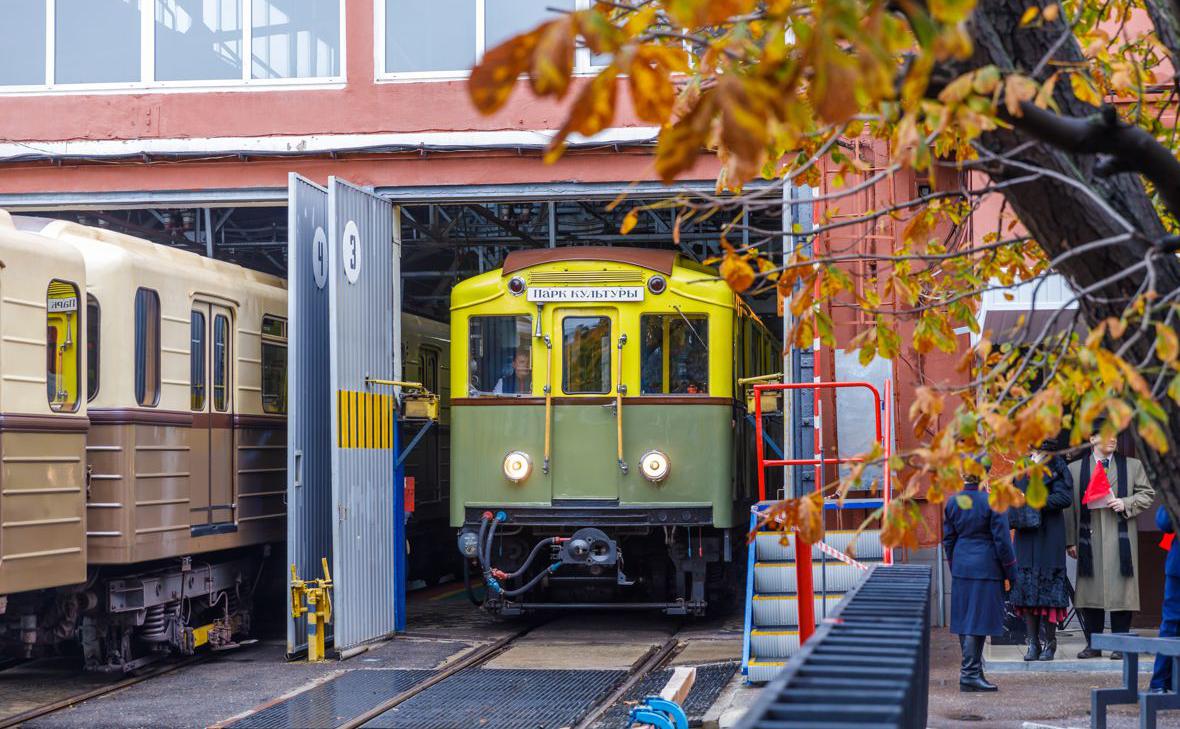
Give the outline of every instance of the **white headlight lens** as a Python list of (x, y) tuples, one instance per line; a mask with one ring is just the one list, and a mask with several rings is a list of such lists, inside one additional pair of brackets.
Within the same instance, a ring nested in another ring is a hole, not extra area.
[(654, 449), (644, 454), (640, 460), (640, 467), (644, 477), (653, 482), (658, 482), (663, 480), (668, 476), (670, 465), (668, 457), (663, 453)]
[(526, 453), (519, 451), (514, 451), (507, 454), (503, 464), (503, 472), (507, 479), (515, 483), (519, 483), (527, 478), (531, 472), (531, 460)]

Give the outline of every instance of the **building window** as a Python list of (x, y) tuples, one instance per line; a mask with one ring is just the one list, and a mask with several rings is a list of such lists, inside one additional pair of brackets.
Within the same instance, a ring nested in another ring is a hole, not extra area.
[(0, 25), (0, 47), (4, 48), (4, 60), (0, 67), (0, 86), (40, 86), (45, 82), (46, 0), (0, 0), (0, 16), (5, 20)]
[(92, 400), (97, 396), (99, 388), (101, 315), (99, 304), (93, 295), (87, 295), (86, 325), (87, 329), (87, 386), (88, 400)]
[(562, 321), (563, 352), (562, 359), (563, 392), (567, 394), (607, 394), (610, 390), (611, 379), (610, 372), (611, 333), (610, 318), (602, 316), (567, 316)]
[(204, 411), (207, 391), (206, 358), (206, 320), (204, 312), (193, 310), (190, 317), (190, 406), (192, 411)]
[(138, 405), (152, 407), (157, 405), (159, 400), (161, 375), (160, 370), (160, 303), (158, 293), (150, 289), (141, 288), (136, 291), (135, 302), (135, 394)]
[(4, 50), (4, 63), (0, 65), (0, 91), (78, 90), (82, 88), (129, 89), (183, 86), (263, 85), (291, 81), (343, 81), (343, 0), (0, 0), (0, 45)]
[(265, 316), (262, 323), (261, 374), (262, 407), (264, 412), (274, 414), (285, 414), (287, 410), (287, 321), (276, 317)]
[(47, 290), (47, 338), (46, 343), (47, 377), (46, 381), (48, 402), (51, 409), (60, 412), (75, 412), (79, 407), (81, 388), (81, 380), (79, 334), (79, 294), (75, 284), (54, 280), (49, 283)]
[(224, 315), (219, 314), (214, 317), (212, 340), (213, 349), (212, 366), (212, 382), (213, 404), (214, 409), (221, 412), (227, 412), (229, 408), (230, 344), (230, 329), (228, 317)]
[(647, 314), (641, 317), (642, 345), (641, 350), (641, 394), (677, 394), (704, 395), (708, 393), (708, 319), (706, 314)]
[[(429, 4), (409, 0), (375, 0), (378, 59), (378, 78), (388, 79), (455, 78), (465, 77), (485, 52), (511, 37), (563, 13), (590, 7), (592, 0), (435, 0)], [(594, 63), (587, 49), (578, 48), (575, 66), (578, 71), (589, 71)]]

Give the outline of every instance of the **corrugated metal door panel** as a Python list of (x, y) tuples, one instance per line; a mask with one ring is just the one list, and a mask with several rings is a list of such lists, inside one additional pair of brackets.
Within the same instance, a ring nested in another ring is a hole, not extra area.
[(392, 206), (390, 202), (335, 178), (328, 179), (330, 313), (329, 318), (331, 403), (332, 499), (335, 649), (343, 650), (396, 631), (397, 582), (404, 577), (398, 567), (398, 530), (394, 483), (392, 391), (385, 387), (367, 387), (365, 378), (394, 379), (398, 371), (396, 357), (400, 352), (395, 313), (398, 302), (400, 254), (394, 239)]
[[(288, 334), (289, 338), (288, 393), (287, 506), (287, 565), (295, 564), (299, 577), (310, 580), (322, 576), (321, 557), (332, 559), (332, 525), (331, 454), (325, 424), (330, 415), (328, 324), (328, 191), (293, 173), (289, 176), (288, 227)], [(306, 619), (288, 619), (288, 654), (303, 650), (307, 647)]]

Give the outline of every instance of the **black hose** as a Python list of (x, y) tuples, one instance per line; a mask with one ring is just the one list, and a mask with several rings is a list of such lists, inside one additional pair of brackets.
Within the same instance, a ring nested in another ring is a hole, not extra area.
[(545, 577), (549, 574), (550, 570), (548, 567), (535, 576), (523, 586), (514, 590), (502, 590), (501, 594), (505, 597), (514, 597), (530, 590), (538, 584)]
[(523, 575), (542, 549), (556, 542), (557, 537), (551, 537), (539, 541), (534, 547), (520, 568), (509, 574), (506, 574), (501, 580), (505, 582)]
[(477, 540), (477, 552), (476, 556), (477, 560), (480, 564), (481, 570), (486, 569), (483, 563), (483, 545), (489, 523), (489, 519), (485, 516), (481, 520), (479, 532)]
[(482, 548), (483, 549), (482, 560), (485, 579), (490, 576), (492, 547), (494, 540), (495, 532), (499, 523), (499, 514), (491, 520), (486, 542)]
[(463, 557), (463, 576), (467, 595), (469, 600), (477, 607), (482, 607), (484, 602), (477, 598), (472, 587), (470, 571), (470, 559)]

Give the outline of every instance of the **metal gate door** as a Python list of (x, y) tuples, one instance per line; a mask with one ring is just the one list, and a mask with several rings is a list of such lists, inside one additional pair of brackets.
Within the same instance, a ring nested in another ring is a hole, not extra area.
[(393, 210), (390, 202), (335, 178), (328, 179), (330, 388), (331, 392), (332, 499), (335, 648), (341, 651), (394, 632), (398, 624), (398, 582), (404, 578), (398, 558), (404, 551), (394, 474), (395, 421), (393, 390), (370, 384), (372, 379), (396, 380), (400, 348), (400, 333), (395, 312), (399, 310), (400, 250), (394, 241)]
[[(288, 226), (288, 309), (289, 363), (288, 367), (287, 536), (287, 565), (295, 565), (299, 578), (313, 579), (321, 576), (321, 557), (332, 559), (332, 531), (331, 446), (326, 425), (331, 417), (328, 333), (328, 191), (293, 173), (289, 177)], [(287, 651), (290, 656), (307, 647), (306, 618), (291, 619), (288, 605)]]

